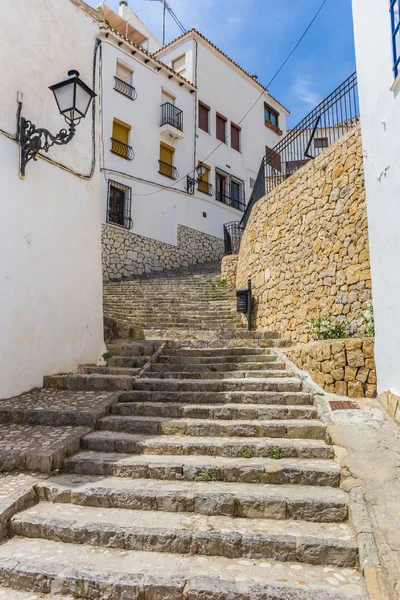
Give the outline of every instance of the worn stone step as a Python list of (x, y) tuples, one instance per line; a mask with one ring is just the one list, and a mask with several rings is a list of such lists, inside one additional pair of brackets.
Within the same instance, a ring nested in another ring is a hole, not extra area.
[[(77, 372), (84, 374), (114, 375), (131, 376), (135, 376), (139, 374), (142, 368), (138, 367), (119, 367), (103, 366), (101, 367), (93, 365), (80, 365)], [(132, 365), (132, 358), (131, 363)]]
[(121, 431), (137, 434), (189, 436), (196, 437), (263, 437), (298, 439), (325, 439), (327, 425), (316, 420), (285, 420), (281, 421), (257, 420), (214, 420), (204, 419), (200, 420), (194, 419), (174, 419), (158, 417), (130, 416), (111, 415), (101, 418), (97, 425), (98, 430)]
[(137, 390), (129, 392), (123, 392), (118, 395), (118, 401), (122, 403), (136, 402), (161, 403), (182, 403), (202, 405), (207, 404), (227, 405), (225, 404), (259, 405), (292, 406), (306, 405), (313, 406), (313, 398), (309, 393), (298, 391), (290, 392), (278, 391), (280, 392), (266, 391), (262, 392), (252, 391), (233, 391), (209, 392), (205, 391), (201, 392), (193, 391), (162, 391)]
[(313, 406), (289, 406), (248, 404), (244, 406), (241, 404), (226, 404), (222, 406), (218, 404), (203, 405), (178, 403), (174, 404), (167, 402), (120, 402), (112, 405), (111, 410), (112, 414), (118, 415), (131, 416), (160, 417), (176, 419), (184, 418), (233, 420), (238, 419), (266, 419), (270, 420), (281, 419), (313, 419), (317, 418), (317, 409)]
[(148, 377), (134, 381), (131, 385), (133, 390), (164, 391), (210, 391), (214, 392), (227, 391), (257, 391), (294, 392), (302, 390), (302, 383), (300, 379), (294, 378), (258, 379), (254, 378), (238, 379), (204, 380), (166, 379), (152, 378)]
[(107, 360), (107, 367), (130, 368), (135, 368), (144, 366), (149, 359), (149, 357), (137, 356), (138, 357), (130, 356), (113, 356)]
[(102, 452), (117, 452), (121, 453), (170, 455), (192, 455), (238, 457), (243, 457), (245, 453), (258, 458), (273, 456), (284, 458), (329, 459), (334, 458), (334, 448), (321, 440), (276, 438), (263, 438), (262, 440), (253, 438), (234, 438), (208, 437), (141, 435), (124, 432), (103, 431), (99, 430), (88, 434), (81, 441), (82, 448)]
[(163, 354), (159, 357), (158, 362), (159, 364), (163, 364), (167, 363), (171, 365), (227, 365), (250, 364), (274, 364), (279, 362), (279, 356), (268, 351), (268, 353), (262, 354), (257, 354), (225, 356), (201, 356), (203, 355), (189, 356), (171, 355)]
[[(77, 598), (112, 598), (116, 600), (140, 599), (182, 600), (366, 600), (366, 595), (357, 569), (346, 569), (343, 576), (341, 567), (332, 567), (327, 572), (324, 566), (292, 563), (283, 571), (281, 562), (262, 559), (231, 559), (223, 557), (204, 557), (157, 552), (123, 551), (119, 549), (95, 547), (88, 545), (67, 544), (50, 540), (16, 537), (0, 547), (0, 583), (4, 586), (10, 586), (35, 593), (46, 593), (53, 589)], [(20, 557), (30, 558), (26, 563)], [(333, 586), (331, 580), (339, 582)]]
[(74, 600), (73, 596), (61, 596), (52, 594), (36, 593), (32, 593), (31, 591), (27, 591), (15, 590), (10, 588), (6, 588), (0, 587), (0, 600)]
[[(65, 461), (64, 467), (67, 472), (78, 474), (136, 478), (195, 481), (200, 480), (220, 481), (261, 484), (294, 484), (338, 487), (341, 481), (340, 468), (338, 464), (332, 460), (282, 459), (278, 460), (269, 458), (239, 458), (167, 455), (163, 456), (147, 454), (141, 455), (87, 451), (82, 451)], [(247, 457), (251, 454), (247, 448)]]
[(10, 530), (13, 535), (79, 544), (129, 550), (212, 556), (222, 556), (228, 558), (270, 559), (319, 565), (333, 565), (341, 567), (358, 567), (358, 548), (352, 532), (348, 525), (286, 521), (282, 522), (266, 519), (248, 519), (213, 516), (109, 508), (101, 511), (93, 507), (64, 505), (61, 515), (58, 505), (43, 502), (11, 518)]
[(218, 357), (233, 356), (235, 357), (249, 355), (274, 355), (273, 350), (250, 347), (226, 348), (227, 347), (211, 348), (194, 348), (182, 347), (174, 348), (169, 345), (163, 352), (163, 356), (195, 357)]
[(155, 379), (189, 379), (206, 380), (235, 379), (274, 378), (284, 378), (289, 377), (293, 374), (289, 371), (283, 370), (274, 370), (276, 369), (254, 371), (250, 370), (232, 371), (222, 371), (217, 370), (213, 371), (161, 371), (153, 368), (143, 376)]
[(134, 378), (131, 376), (120, 375), (80, 374), (70, 374), (66, 375), (59, 375), (45, 376), (43, 379), (43, 387), (48, 389), (65, 390), (85, 391), (89, 390), (100, 391), (121, 391), (133, 389)]
[(344, 522), (348, 515), (347, 495), (340, 489), (318, 486), (258, 485), (243, 483), (153, 480), (149, 479), (108, 478), (65, 474), (38, 482), (36, 490), (41, 500), (108, 508), (126, 508), (144, 510), (156, 510), (166, 512), (182, 512), (250, 518), (267, 518), (281, 520), (291, 519), (318, 522)]
[(266, 372), (274, 370), (285, 371), (285, 364), (282, 362), (273, 361), (269, 362), (266, 361), (260, 362), (214, 363), (207, 363), (207, 364), (195, 362), (191, 364), (185, 363), (181, 363), (167, 362), (157, 363), (152, 366), (152, 372), (191, 372), (212, 373), (245, 372), (253, 371), (257, 372), (257, 377), (259, 371)]
[(157, 350), (157, 345), (153, 342), (147, 342), (146, 345), (136, 343), (132, 343), (124, 341), (120, 343), (113, 343), (107, 345), (109, 353), (111, 353), (112, 357), (118, 356), (129, 357), (133, 357), (150, 356)]

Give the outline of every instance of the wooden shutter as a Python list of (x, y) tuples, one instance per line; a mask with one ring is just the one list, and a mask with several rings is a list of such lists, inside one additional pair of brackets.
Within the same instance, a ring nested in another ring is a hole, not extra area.
[(223, 142), (225, 142), (226, 134), (226, 118), (221, 115), (220, 116), (217, 112), (216, 119), (216, 135), (217, 139)]
[(199, 103), (199, 128), (207, 132), (208, 134), (209, 130), (209, 107), (201, 103)]
[(281, 171), (281, 156), (275, 151), (267, 146), (266, 147), (266, 161), (272, 168), (276, 170)]
[(131, 128), (130, 125), (118, 120), (119, 119), (114, 119), (113, 124), (113, 130), (112, 137), (116, 140), (124, 144), (128, 145), (129, 137), (129, 132)]
[(160, 160), (165, 163), (172, 166), (173, 164), (173, 160), (174, 148), (162, 143), (160, 145)]
[(241, 128), (231, 123), (231, 147), (236, 150), (240, 152), (240, 136)]
[(131, 81), (132, 71), (123, 65), (121, 63), (117, 62), (116, 76), (128, 84), (131, 85)]

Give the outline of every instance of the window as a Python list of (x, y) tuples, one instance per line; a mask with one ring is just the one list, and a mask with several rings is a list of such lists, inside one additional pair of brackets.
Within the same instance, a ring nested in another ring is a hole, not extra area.
[(117, 182), (109, 180), (108, 185), (108, 197), (107, 218), (107, 222), (122, 226), (130, 230), (132, 226), (131, 211), (131, 188)]
[(116, 75), (120, 80), (121, 80), (130, 85), (132, 84), (133, 71), (118, 61), (117, 60)]
[(395, 78), (399, 75), (400, 63), (400, 0), (390, 0), (390, 7), (391, 23), (392, 33), (393, 55), (394, 64), (393, 69)]
[(111, 143), (111, 152), (129, 160), (132, 160), (134, 156), (133, 149), (128, 145), (131, 126), (128, 124), (115, 118), (114, 117), (113, 124)]
[(326, 137), (322, 137), (324, 138), (314, 138), (314, 146), (316, 149), (320, 149), (327, 148), (329, 144), (328, 142), (328, 138)]
[(226, 125), (227, 119), (218, 113), (216, 113), (216, 135), (217, 139), (225, 143), (226, 137)]
[(133, 75), (133, 71), (123, 64), (117, 61), (114, 89), (119, 92), (133, 100), (135, 100), (137, 96), (136, 91), (132, 84)]
[(256, 181), (254, 178), (250, 177), (249, 183), (250, 189), (254, 189)]
[(266, 124), (269, 123), (278, 128), (279, 126), (279, 113), (267, 104), (265, 102), (264, 107), (264, 120)]
[(165, 176), (176, 180), (179, 176), (176, 169), (173, 165), (174, 154), (175, 150), (173, 147), (166, 144), (162, 142), (160, 146), (159, 173)]
[(201, 163), (206, 169), (205, 174), (201, 177), (198, 178), (198, 191), (199, 191), (208, 195), (212, 195), (213, 193), (212, 187), (209, 182), (210, 177), (210, 173), (211, 167), (199, 161), (198, 165), (199, 164)]
[(233, 123), (231, 123), (231, 147), (239, 152), (241, 151), (240, 145), (241, 139), (241, 128)]
[(172, 61), (172, 69), (181, 75), (184, 76), (186, 72), (186, 54), (185, 54)]
[(244, 182), (237, 178), (217, 169), (216, 172), (216, 200), (239, 210), (244, 211), (245, 209), (245, 205)]
[(209, 127), (209, 119), (210, 107), (209, 107), (203, 103), (199, 102), (199, 128), (208, 133), (210, 132)]
[(266, 163), (270, 165), (273, 169), (280, 171), (281, 171), (281, 158), (280, 154), (275, 151), (267, 146), (266, 145), (265, 151), (266, 149)]
[(244, 210), (244, 187), (243, 182), (234, 178), (231, 178), (231, 194), (230, 192), (231, 205), (235, 208)]
[(227, 187), (227, 180), (228, 176), (225, 174), (218, 171), (216, 171), (216, 200), (222, 202), (227, 203), (226, 199), (227, 193), (226, 195)]

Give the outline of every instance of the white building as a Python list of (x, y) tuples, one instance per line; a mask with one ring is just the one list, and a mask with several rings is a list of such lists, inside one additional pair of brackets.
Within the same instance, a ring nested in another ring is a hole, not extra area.
[(399, 125), (400, 117), (400, 70), (399, 0), (353, 0), (353, 8), (362, 133), (363, 143), (372, 275), (372, 285), (376, 332), (375, 349), (378, 379), (378, 393), (392, 392), (394, 396), (387, 395), (393, 417), (397, 406), (398, 416), (400, 420), (400, 266), (400, 237), (399, 233), (400, 211), (400, 171), (399, 167), (400, 147)]
[(53, 146), (47, 154), (27, 164), (24, 181), (19, 175), (19, 148), (16, 123), (20, 110), (23, 117), (55, 134), (66, 127), (49, 86), (65, 78), (69, 70), (78, 69), (82, 80), (92, 88), (97, 44), (98, 26), (97, 13), (79, 0), (34, 0), (3, 0), (0, 28), (0, 61), (2, 73), (0, 123), (0, 204), (1, 208), (0, 243), (0, 271), (1, 293), (0, 321), (1, 359), (0, 398), (11, 396), (42, 384), (43, 375), (75, 370), (79, 363), (96, 362), (104, 350), (103, 338), (100, 233), (102, 219), (100, 197), (100, 174), (94, 159), (94, 142), (97, 134), (96, 111), (92, 119), (92, 107), (77, 128), (75, 136), (67, 145)]
[[(104, 199), (103, 260), (105, 278), (113, 278), (196, 263), (220, 258), (223, 252), (223, 224), (240, 220), (265, 151), (277, 144), (286, 130), (286, 117), (289, 113), (260, 83), (194, 29), (162, 48), (122, 0), (119, 15), (108, 11), (105, 25), (101, 27), (102, 150), (101, 165), (103, 171), (102, 194)], [(196, 170), (199, 165), (205, 166), (205, 173), (200, 178)], [(241, 124), (243, 117), (254, 103), (253, 108)]]

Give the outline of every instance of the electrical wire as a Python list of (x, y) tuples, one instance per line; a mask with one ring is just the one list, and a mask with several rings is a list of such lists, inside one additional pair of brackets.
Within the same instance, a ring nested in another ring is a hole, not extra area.
[[(323, 0), (320, 6), (301, 36), (291, 51), (269, 82), (266, 87), (267, 90), (272, 83), (280, 73), (297, 49), (303, 40), (321, 12), (328, 0)], [(264, 89), (242, 118), (239, 120), (238, 125), (242, 124), (247, 117), (264, 95), (265, 91)], [(225, 140), (220, 142), (202, 162), (206, 162), (220, 147), (228, 141), (231, 136), (231, 133), (226, 136)], [(164, 187), (153, 192), (146, 194), (137, 194), (133, 193), (132, 195), (141, 196), (149, 196), (157, 194), (163, 191)], [(176, 181), (176, 185), (194, 173), (195, 168)], [(174, 187), (169, 189), (178, 189)]]

